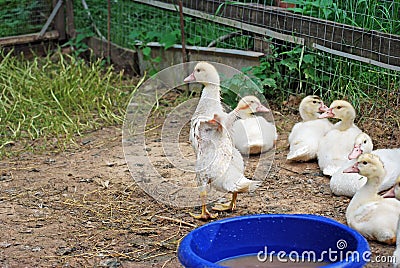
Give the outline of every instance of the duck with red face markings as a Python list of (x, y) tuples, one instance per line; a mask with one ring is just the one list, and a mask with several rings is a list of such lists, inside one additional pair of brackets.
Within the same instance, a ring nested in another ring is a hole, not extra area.
[(221, 121), (221, 117), (216, 113), (212, 119), (207, 121), (202, 121), (199, 123), (198, 148), (196, 162), (196, 175), (200, 189), (200, 194), (202, 201), (202, 209), (200, 215), (190, 214), (197, 219), (208, 220), (217, 217), (217, 214), (210, 213), (207, 209), (206, 205), (207, 197), (207, 193), (206, 189), (208, 184), (213, 188), (219, 191), (232, 194), (232, 198), (230, 202), (226, 204), (216, 204), (212, 209), (216, 211), (232, 211), (236, 209), (236, 202), (238, 193), (251, 192), (255, 190), (261, 182), (247, 179), (244, 175), (244, 165), (242, 156), (239, 152), (233, 145), (227, 129), (223, 125)]

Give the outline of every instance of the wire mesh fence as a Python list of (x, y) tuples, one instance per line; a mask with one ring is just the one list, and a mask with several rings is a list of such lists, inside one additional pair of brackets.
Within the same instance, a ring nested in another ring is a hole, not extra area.
[(46, 21), (52, 9), (52, 5), (46, 0), (31, 1), (27, 0), (23, 0), (19, 1), (0, 1), (0, 37), (4, 37), (13, 36), (32, 33), (40, 31), (40, 30)]
[[(399, 79), (400, 63), (400, 2), (389, 0), (312, 1), (308, 0), (250, 0), (244, 1), (198, 0), (184, 0), (183, 5), (184, 29), (186, 45), (205, 47), (209, 46), (263, 52), (266, 56), (260, 59), (260, 65), (246, 69), (262, 86), (267, 97), (282, 100), (293, 94), (318, 94), (329, 102), (334, 99), (343, 98), (350, 100), (362, 114), (365, 122), (372, 118), (376, 119), (399, 137), (399, 119), (400, 83)], [(171, 0), (158, 1), (150, 0), (117, 0), (105, 1), (83, 0), (74, 2), (75, 24), (78, 34), (99, 36), (123, 47), (137, 49), (139, 44), (145, 44), (149, 42), (159, 42), (166, 48), (181, 42), (180, 16), (177, 1)], [(39, 31), (51, 12), (52, 6), (47, 0), (31, 1), (24, 1), (15, 2), (5, 1), (1, 3), (0, 20), (4, 26), (0, 30), (0, 36), (7, 36)]]
[[(138, 2), (130, 1), (118, 1), (111, 4), (111, 40), (115, 43), (127, 47), (132, 47), (138, 42), (159, 42), (169, 44), (176, 43), (180, 43), (180, 20), (177, 5), (171, 6), (172, 10), (165, 9), (157, 7), (157, 1), (153, 5), (149, 5)], [(251, 38), (242, 33), (239, 29), (223, 26), (206, 20), (188, 16), (185, 16), (185, 32), (187, 45), (200, 46), (207, 46), (220, 37), (229, 34), (236, 33), (228, 39), (217, 42), (218, 47), (243, 49), (250, 50)], [(108, 6), (106, 1), (101, 2), (89, 0), (84, 3), (80, 2), (75, 3), (76, 22), (76, 27), (82, 31), (91, 30), (95, 24), (104, 37), (107, 35)]]

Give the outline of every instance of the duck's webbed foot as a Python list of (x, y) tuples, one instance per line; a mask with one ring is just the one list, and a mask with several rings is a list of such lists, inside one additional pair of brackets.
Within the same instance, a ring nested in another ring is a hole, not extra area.
[(202, 210), (201, 214), (197, 214), (199, 215), (193, 213), (189, 213), (193, 218), (207, 221), (208, 220), (217, 218), (218, 214), (219, 213), (210, 213), (207, 208), (206, 205), (202, 205)]
[(222, 204), (215, 204), (215, 205), (212, 209), (216, 211), (232, 211), (236, 209), (236, 205), (237, 193), (233, 193), (231, 202), (226, 203)]

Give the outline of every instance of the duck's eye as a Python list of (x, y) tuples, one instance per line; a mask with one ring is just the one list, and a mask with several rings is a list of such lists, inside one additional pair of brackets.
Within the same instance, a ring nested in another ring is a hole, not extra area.
[(367, 142), (367, 140), (364, 140), (364, 144), (368, 143)]
[(315, 104), (318, 102), (315, 100), (312, 102)]
[(197, 70), (196, 68), (196, 72), (200, 72), (200, 71), (199, 67)]
[(340, 106), (335, 107), (339, 110), (343, 107)]
[(362, 163), (363, 165), (367, 165), (369, 163), (367, 161), (363, 161)]

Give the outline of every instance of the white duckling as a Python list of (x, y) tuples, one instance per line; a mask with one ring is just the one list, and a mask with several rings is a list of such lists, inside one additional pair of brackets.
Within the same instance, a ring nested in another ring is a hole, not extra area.
[(260, 100), (254, 96), (246, 96), (240, 100), (234, 111), (240, 119), (239, 119), (234, 122), (231, 130), (233, 143), (240, 153), (247, 155), (252, 154), (259, 154), (269, 150), (275, 145), (278, 136), (275, 125), (267, 121), (264, 117), (254, 115), (258, 112), (270, 112), (270, 110), (261, 104)]
[[(399, 218), (397, 227), (396, 238), (396, 248), (393, 254), (394, 260), (393, 267), (396, 268), (400, 268), (400, 218)], [(395, 185), (383, 196), (388, 198), (392, 197), (393, 198), (394, 197), (398, 200), (400, 200), (400, 175), (396, 180)]]
[(371, 154), (361, 154), (356, 163), (351, 167), (342, 172), (355, 172), (367, 177), (367, 182), (356, 193), (348, 205), (346, 212), (346, 219), (349, 226), (359, 232), (368, 239), (375, 240), (388, 244), (394, 244), (396, 241), (396, 234), (397, 224), (400, 214), (400, 201), (380, 196), (377, 193), (382, 180), (385, 175), (385, 171), (383, 165), (378, 156)]
[[(355, 157), (351, 157), (353, 151), (348, 155), (349, 161), (345, 164), (333, 174), (330, 180), (330, 188), (333, 194), (340, 196), (344, 196), (353, 197), (356, 192), (367, 182), (367, 178), (356, 173), (343, 173), (343, 169), (344, 170), (355, 163), (357, 158), (361, 153)], [(354, 143), (354, 148), (360, 148), (361, 145), (363, 149), (365, 149), (364, 153), (371, 153), (372, 149), (372, 141), (366, 133), (362, 132), (356, 136)]]
[(244, 165), (242, 156), (232, 143), (227, 130), (223, 126), (221, 119), (218, 115), (214, 115), (213, 119), (206, 121), (201, 121), (199, 124), (198, 149), (196, 163), (196, 172), (199, 185), (201, 189), (202, 207), (202, 211), (200, 215), (191, 214), (194, 218), (206, 220), (214, 218), (218, 215), (208, 212), (206, 205), (206, 188), (207, 184), (219, 191), (223, 192), (232, 193), (232, 199), (230, 203), (226, 204), (219, 204), (212, 208), (217, 211), (235, 210), (236, 206), (237, 194), (243, 192), (250, 192), (255, 190), (261, 181), (254, 181), (247, 179), (244, 175)]
[(194, 68), (194, 70), (189, 76), (184, 79), (184, 82), (198, 82), (204, 85), (201, 96), (194, 114), (191, 119), (191, 124), (189, 136), (189, 139), (195, 151), (199, 150), (198, 149), (197, 139), (198, 133), (198, 127), (201, 120), (209, 120), (213, 119), (213, 114), (225, 115), (223, 107), (221, 103), (220, 90), (220, 78), (218, 72), (212, 64), (205, 62), (199, 62)]
[(379, 188), (379, 192), (386, 190), (390, 188), (394, 185), (397, 178), (400, 174), (400, 161), (399, 163), (400, 155), (400, 148), (388, 149), (379, 149), (373, 150), (373, 144), (372, 140), (369, 135), (363, 132), (357, 136), (353, 149), (347, 158), (351, 159), (355, 159), (363, 153), (371, 153), (377, 155), (381, 160), (383, 162), (386, 174)]
[(303, 98), (299, 106), (299, 112), (303, 121), (295, 124), (290, 133), (288, 138), (290, 147), (287, 157), (288, 160), (297, 161), (308, 161), (317, 158), (318, 145), (321, 138), (332, 128), (333, 124), (328, 121), (328, 119), (318, 119), (320, 113), (325, 112), (328, 108), (318, 96), (310, 95)]
[(328, 110), (319, 116), (319, 118), (337, 118), (341, 120), (334, 125), (332, 129), (327, 132), (324, 137), (320, 140), (317, 153), (318, 164), (323, 173), (323, 174), (331, 176), (344, 165), (348, 163), (348, 153), (352, 150), (354, 141), (357, 135), (362, 132), (354, 123), (356, 115), (355, 109), (353, 107), (349, 102), (342, 100), (333, 101)]

